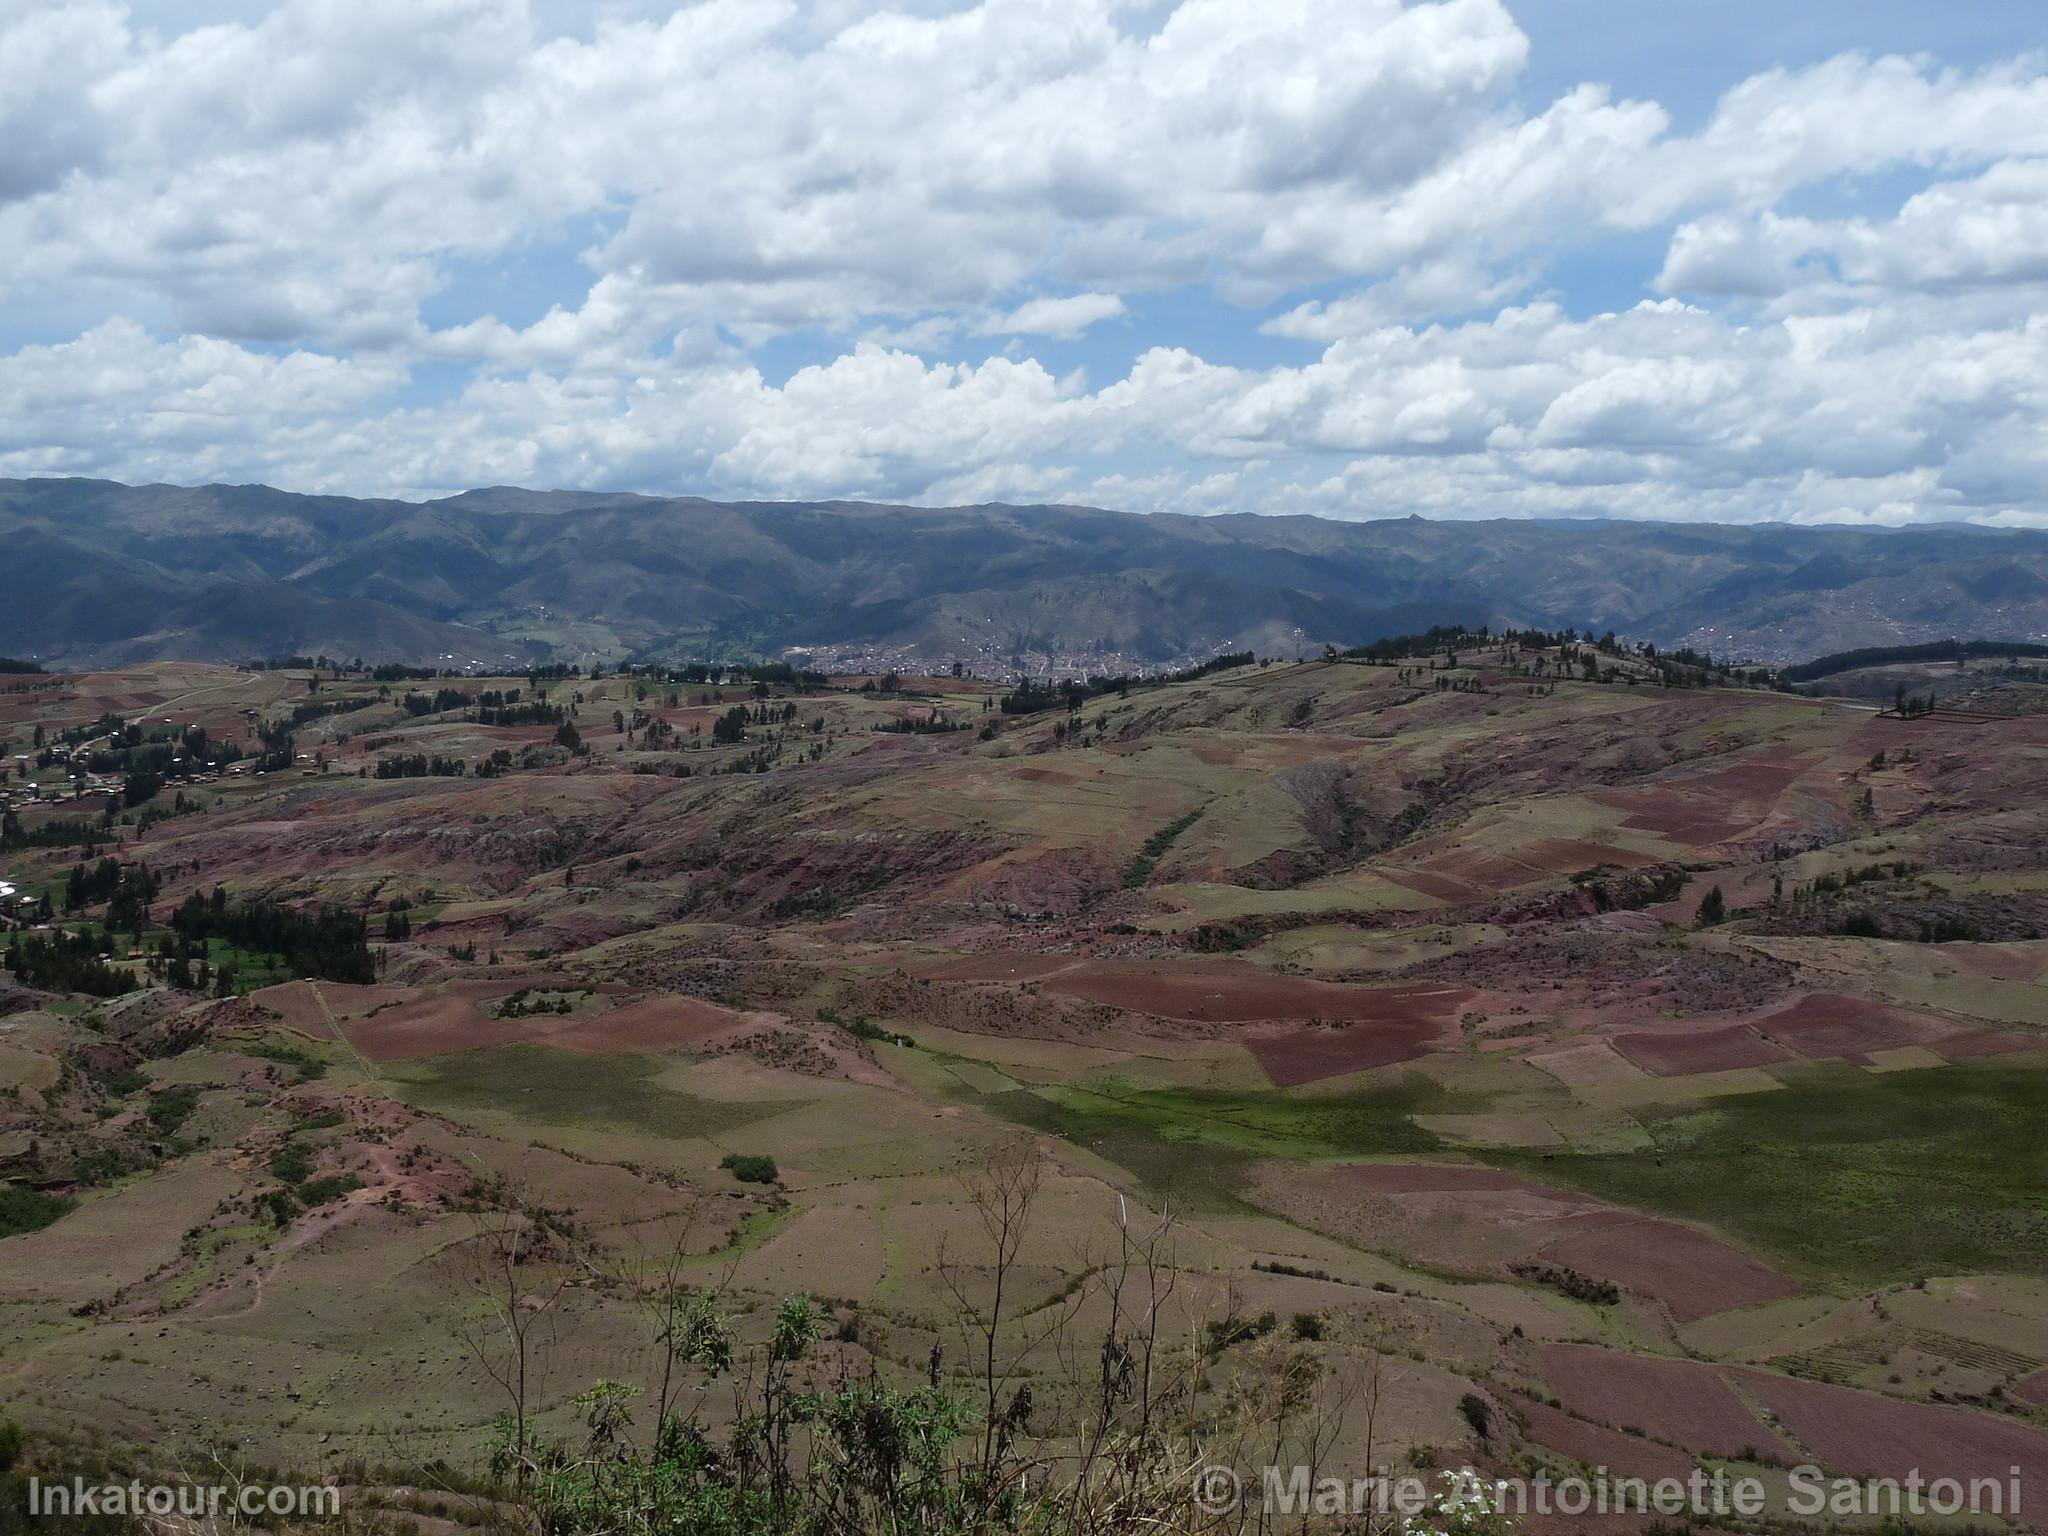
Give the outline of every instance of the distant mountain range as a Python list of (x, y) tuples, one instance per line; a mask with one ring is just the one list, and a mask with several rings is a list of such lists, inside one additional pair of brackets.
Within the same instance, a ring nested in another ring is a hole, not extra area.
[(1068, 506), (899, 507), (849, 503), (752, 503), (491, 488), (424, 503), (293, 494), (261, 486), (137, 487), (80, 479), (0, 480), (0, 651), (72, 668), (168, 658), (237, 661), (306, 653), (384, 661), (502, 664), (777, 653), (808, 646), (822, 662), (960, 660), (985, 673), (1051, 656), (1101, 659), (1105, 667), (1176, 662), (1240, 648), (1278, 656), (1451, 622), (1587, 628), (1744, 659), (1786, 661), (1854, 647), (1972, 636), (2048, 638), (2048, 532), (1949, 526), (1898, 531), (1604, 521), (1330, 521), (1308, 517), (1143, 515)]

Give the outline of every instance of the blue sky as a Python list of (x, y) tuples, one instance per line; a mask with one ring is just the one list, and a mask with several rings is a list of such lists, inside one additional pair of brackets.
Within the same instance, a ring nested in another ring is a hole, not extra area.
[(758, 497), (1082, 501), (1137, 510), (2048, 525), (2048, 37), (2038, 5), (1527, 0), (704, 0), (692, 5), (566, 0), (31, 0), (0, 15), (0, 359), (0, 475), (69, 474), (427, 497), (486, 482)]

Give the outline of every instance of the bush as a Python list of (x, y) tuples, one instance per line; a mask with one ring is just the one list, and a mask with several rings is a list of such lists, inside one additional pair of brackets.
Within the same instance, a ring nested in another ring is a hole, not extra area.
[(51, 1224), (71, 1209), (74, 1204), (71, 1200), (8, 1184), (0, 1184), (0, 1239), (35, 1231)]
[(773, 1184), (779, 1180), (779, 1170), (773, 1158), (765, 1155), (726, 1154), (719, 1166), (732, 1173), (736, 1180), (744, 1183)]
[(1460, 1412), (1480, 1440), (1487, 1440), (1490, 1436), (1490, 1407), (1487, 1401), (1473, 1392), (1462, 1395), (1458, 1405)]
[(310, 1157), (305, 1148), (295, 1145), (288, 1145), (272, 1157), (269, 1164), (269, 1170), (273, 1177), (288, 1185), (296, 1186), (306, 1181), (310, 1177), (312, 1169)]
[(1714, 926), (1722, 922), (1726, 915), (1725, 897), (1720, 887), (1716, 885), (1710, 889), (1701, 900), (1697, 912), (1697, 922), (1700, 927)]
[(149, 1104), (147, 1114), (154, 1129), (161, 1134), (168, 1135), (178, 1130), (197, 1108), (198, 1090), (187, 1087), (177, 1087), (159, 1094)]

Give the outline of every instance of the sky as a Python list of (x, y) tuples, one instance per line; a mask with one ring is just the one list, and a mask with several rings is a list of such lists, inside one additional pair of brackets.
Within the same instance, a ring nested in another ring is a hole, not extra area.
[(2048, 9), (2035, 0), (1434, 0), (698, 0), (0, 0), (0, 476), (67, 475), (423, 498), (486, 485), (935, 504), (1062, 501), (1143, 511), (1454, 517), (1571, 517), (2048, 527)]

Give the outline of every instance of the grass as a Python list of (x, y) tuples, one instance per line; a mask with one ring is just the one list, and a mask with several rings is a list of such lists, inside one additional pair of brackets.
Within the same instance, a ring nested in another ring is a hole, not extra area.
[(676, 1139), (718, 1136), (790, 1108), (790, 1103), (759, 1104), (705, 1099), (664, 1088), (652, 1080), (674, 1064), (657, 1058), (634, 1055), (590, 1056), (521, 1044), (509, 1045), (398, 1064), (387, 1070), (407, 1087), (406, 1097), (442, 1112), (498, 1111), (524, 1122), (598, 1130), (622, 1129)]
[[(1877, 1075), (1847, 1065), (1822, 1063), (1781, 1069), (1782, 1089), (1641, 1111), (1648, 1149), (1597, 1153), (1463, 1149), (1468, 1156), (1641, 1211), (1707, 1224), (1763, 1257), (1810, 1277), (1868, 1284), (1950, 1273), (2001, 1272), (2048, 1275), (2048, 1146), (2038, 1131), (2048, 1120), (2048, 1066), (1990, 1061)], [(1089, 1149), (1135, 1176), (1147, 1190), (1199, 1210), (1243, 1210), (1252, 1166), (1260, 1160), (1308, 1161), (1429, 1154), (1448, 1146), (1414, 1117), (1484, 1107), (1417, 1073), (1335, 1097), (1208, 1089), (1135, 1089), (1118, 1084), (983, 1092), (955, 1088), (997, 1114)]]
[(2048, 1066), (1991, 1061), (1877, 1075), (1835, 1063), (1780, 1069), (1784, 1089), (1642, 1114), (1653, 1147), (1646, 1153), (1489, 1157), (1535, 1177), (1645, 1211), (1708, 1223), (1755, 1252), (1810, 1274), (1866, 1284), (1965, 1271), (2048, 1274), (2048, 1146), (2039, 1133), (2048, 1120)]
[(1037, 1093), (1019, 1088), (980, 1097), (989, 1110), (1088, 1149), (1127, 1170), (1151, 1192), (1196, 1209), (1234, 1211), (1246, 1209), (1243, 1195), (1253, 1164), (1262, 1159), (1308, 1161), (1333, 1158), (1414, 1155), (1441, 1150), (1442, 1140), (1415, 1122), (1414, 1115), (1441, 1111), (1457, 1102), (1448, 1090), (1421, 1075), (1410, 1075), (1341, 1095), (1299, 1097), (1277, 1092), (1188, 1089), (1059, 1088)]
[(30, 1233), (48, 1226), (72, 1209), (75, 1204), (72, 1200), (13, 1185), (0, 1185), (0, 1239)]
[(1123, 882), (1126, 888), (1141, 888), (1151, 876), (1159, 860), (1176, 839), (1201, 817), (1204, 808), (1198, 807), (1162, 827), (1149, 836), (1126, 871)]

